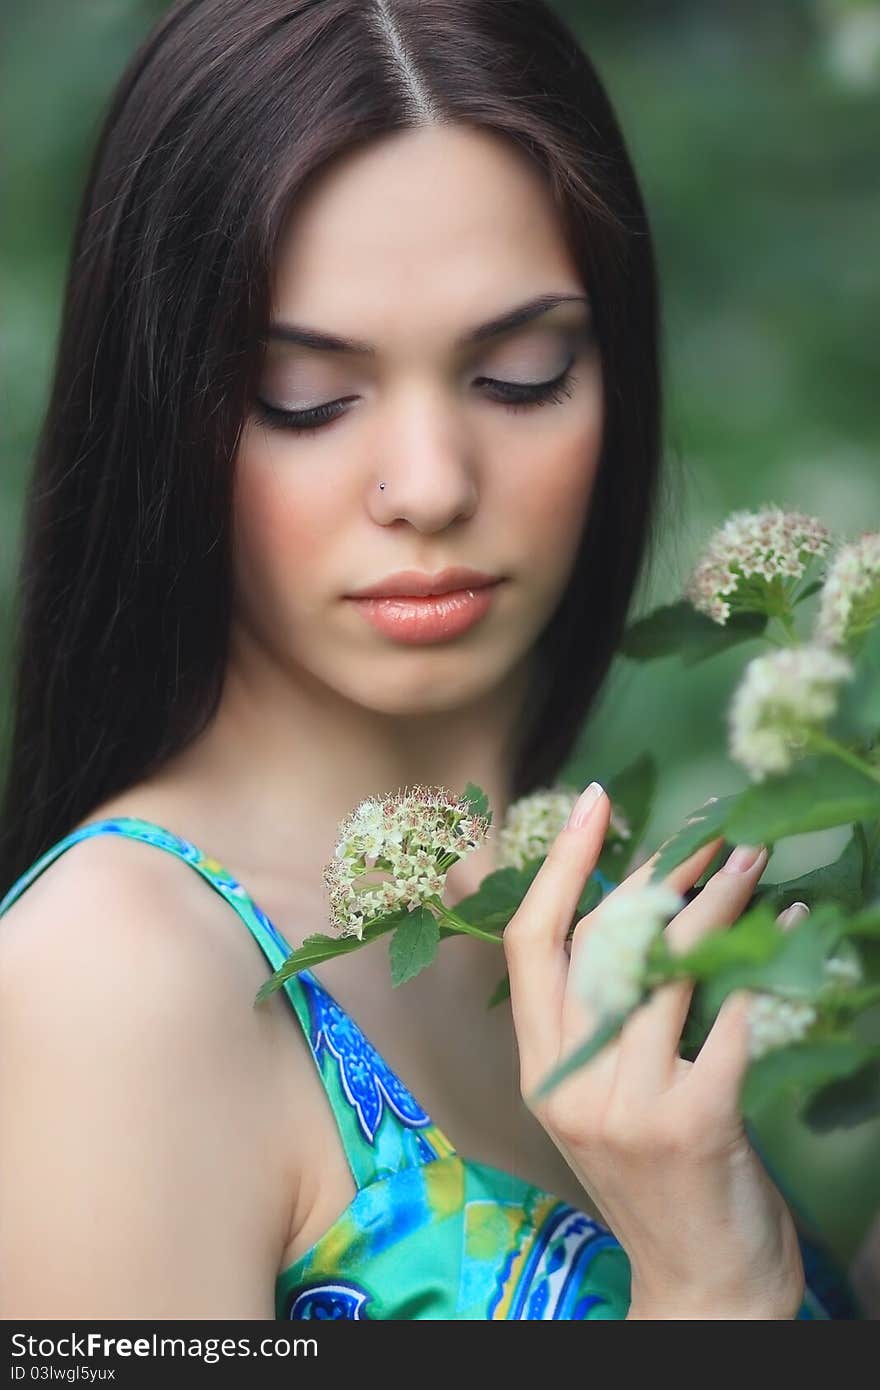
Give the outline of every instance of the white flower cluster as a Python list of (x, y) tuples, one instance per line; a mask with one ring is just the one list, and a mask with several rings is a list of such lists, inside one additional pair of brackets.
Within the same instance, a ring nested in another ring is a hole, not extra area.
[(749, 1008), (748, 1056), (754, 1060), (771, 1051), (801, 1041), (809, 1031), (817, 1017), (817, 1010), (809, 1003), (787, 999), (768, 993), (757, 993)]
[(874, 623), (880, 620), (880, 533), (866, 533), (856, 541), (841, 547), (830, 564), (821, 592), (815, 632), (816, 640), (831, 645), (843, 645), (852, 638), (860, 636)]
[[(749, 1009), (748, 1051), (750, 1058), (755, 1059), (773, 1050), (803, 1041), (818, 1017), (818, 1009), (809, 1002), (788, 999), (769, 993), (760, 992), (755, 994)], [(861, 967), (855, 959), (836, 956), (825, 961), (826, 990), (842, 985), (857, 985), (863, 978)]]
[(697, 609), (722, 626), (734, 610), (766, 612), (767, 585), (776, 578), (797, 579), (801, 577), (810, 558), (822, 554), (830, 543), (830, 532), (819, 520), (803, 513), (768, 507), (757, 512), (739, 511), (732, 514), (710, 537), (706, 550), (685, 585), (684, 596)]
[[(554, 840), (565, 826), (571, 811), (580, 794), (580, 789), (557, 784), (526, 795), (511, 803), (498, 834), (498, 868), (508, 867), (521, 868), (531, 859), (546, 856)], [(630, 827), (621, 811), (613, 808), (606, 843), (616, 839), (623, 841), (631, 838)]]
[(665, 924), (683, 905), (683, 898), (663, 886), (650, 884), (636, 891), (612, 894), (602, 905), (597, 920), (587, 934), (575, 965), (577, 987), (582, 997), (595, 1012), (599, 1020), (615, 1014), (627, 1014), (641, 998), (647, 956), (652, 942), (661, 932)]
[(819, 730), (836, 708), (836, 688), (839, 683), (852, 677), (853, 667), (846, 658), (820, 645), (807, 645), (774, 651), (751, 661), (733, 698), (729, 713), (730, 755), (745, 767), (755, 781), (787, 770), (805, 750), (810, 732)]
[(323, 869), (323, 881), (330, 899), (331, 923), (341, 935), (362, 938), (365, 924), (375, 917), (401, 908), (412, 910), (444, 890), (446, 875), (453, 864), (478, 847), (490, 830), (487, 817), (474, 813), (471, 803), (445, 788), (417, 785), (405, 793), (364, 800), (341, 825), (333, 859)]
[(835, 956), (825, 961), (825, 972), (829, 985), (834, 986), (840, 985), (847, 986), (855, 986), (863, 981), (863, 973), (860, 963), (852, 957)]
[(522, 797), (511, 803), (498, 834), (498, 867), (521, 868), (530, 859), (546, 856), (552, 843), (564, 827), (579, 793), (577, 789), (561, 785), (536, 791)]

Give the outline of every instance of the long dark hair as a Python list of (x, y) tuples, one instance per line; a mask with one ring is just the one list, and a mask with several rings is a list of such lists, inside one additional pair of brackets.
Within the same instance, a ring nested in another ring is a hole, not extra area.
[(603, 84), (569, 28), (543, 0), (247, 0), (178, 0), (129, 62), (109, 105), (84, 191), (73, 244), (52, 388), (27, 495), (15, 625), (11, 737), (0, 823), (0, 897), (36, 858), (102, 801), (142, 778), (204, 730), (220, 702), (230, 623), (232, 474), (239, 434), (256, 390), (276, 245), (292, 200), (307, 178), (334, 157), (393, 131), (429, 122), (464, 123), (504, 134), (542, 170), (591, 300), (605, 386), (603, 451), (592, 506), (569, 586), (539, 639), (512, 780), (514, 797), (551, 783), (561, 770), (614, 655), (648, 544), (660, 461), (659, 308), (652, 238), (633, 168)]

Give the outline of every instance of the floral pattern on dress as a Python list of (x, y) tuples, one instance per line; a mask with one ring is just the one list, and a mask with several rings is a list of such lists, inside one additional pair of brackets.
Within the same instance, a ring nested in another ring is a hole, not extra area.
[(317, 1057), (326, 1049), (338, 1063), (340, 1081), (346, 1098), (355, 1111), (364, 1135), (373, 1144), (386, 1104), (394, 1115), (406, 1125), (416, 1128), (432, 1125), (431, 1119), (365, 1036), (355, 1022), (320, 985), (310, 972), (303, 970), (298, 975), (308, 992), (312, 1019), (312, 1044)]
[(339, 1281), (332, 1283), (322, 1284), (300, 1290), (292, 1298), (287, 1316), (289, 1320), (367, 1320), (368, 1316), (364, 1310), (370, 1296), (357, 1286), (348, 1282)]
[(507, 1305), (505, 1315), (508, 1320), (583, 1320), (591, 1308), (603, 1301), (599, 1296), (584, 1293), (588, 1268), (601, 1250), (619, 1248), (619, 1243), (608, 1230), (567, 1204), (558, 1204), (534, 1234), (513, 1289), (505, 1288), (502, 1275), (498, 1295), (489, 1312), (492, 1318), (503, 1297)]

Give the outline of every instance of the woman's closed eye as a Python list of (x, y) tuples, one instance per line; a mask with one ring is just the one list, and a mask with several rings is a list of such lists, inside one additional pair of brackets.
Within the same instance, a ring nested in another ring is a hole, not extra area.
[[(576, 379), (571, 370), (575, 358), (573, 356), (562, 373), (549, 381), (534, 383), (512, 383), (485, 377), (476, 378), (476, 383), (484, 386), (489, 399), (512, 411), (560, 402), (571, 395), (571, 387)], [(301, 433), (316, 430), (347, 413), (345, 404), (356, 397), (348, 397), (303, 410), (293, 410), (274, 406), (257, 397), (254, 408), (259, 419), (269, 427)]]

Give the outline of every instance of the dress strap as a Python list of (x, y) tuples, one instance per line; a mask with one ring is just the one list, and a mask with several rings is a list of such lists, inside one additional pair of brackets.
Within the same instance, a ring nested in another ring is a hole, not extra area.
[[(335, 1118), (348, 1163), (358, 1190), (407, 1167), (414, 1167), (456, 1152), (450, 1142), (353, 1020), (309, 970), (288, 978), (282, 986), (306, 1037)], [(52, 846), (20, 877), (0, 902), (0, 917), (25, 890), (64, 850), (81, 840), (103, 833), (116, 833), (161, 848), (190, 864), (233, 908), (250, 931), (275, 972), (293, 951), (284, 937), (238, 881), (223, 866), (186, 839), (142, 818), (128, 816), (100, 820), (78, 828)]]

